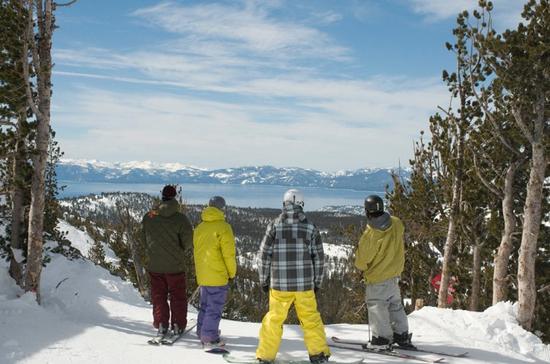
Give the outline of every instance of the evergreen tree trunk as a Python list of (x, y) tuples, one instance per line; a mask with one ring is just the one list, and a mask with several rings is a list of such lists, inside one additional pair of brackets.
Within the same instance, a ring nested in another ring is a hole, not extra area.
[(478, 311), (479, 307), (480, 288), (481, 284), (480, 285), (481, 279), (481, 263), (482, 259), (481, 257), (482, 245), (478, 243), (474, 244), (473, 257), (473, 275), (471, 292), (470, 301), (470, 311)]
[(438, 307), (443, 308), (447, 307), (447, 303), (448, 287), (450, 275), (450, 263), (452, 258), (452, 254), (458, 235), (458, 221), (461, 201), (462, 175), (462, 171), (464, 139), (463, 131), (457, 126), (458, 131), (457, 152), (457, 166), (454, 178), (453, 179), (452, 190), (451, 211), (449, 219), (448, 231), (444, 248), (444, 253), (441, 277), (441, 282), (438, 294)]
[(19, 186), (14, 186), (12, 197), (12, 210), (11, 233), (11, 245), (13, 249), (22, 249), (23, 247), (22, 235), (24, 220), (24, 193), (23, 189)]
[[(18, 137), (15, 147), (12, 172), (13, 176), (13, 183), (11, 199), (12, 205), (11, 238), (11, 250), (9, 273), (19, 286), (23, 287), (23, 264), (17, 259), (19, 255), (12, 250), (22, 251), (23, 247), (23, 226), (25, 221), (24, 192), (22, 185), (25, 179), (22, 175), (23, 171), (22, 164), (22, 156), (24, 156), (24, 142)], [(21, 128), (21, 120), (20, 118), (17, 132), (20, 136)]]
[(11, 247), (14, 249), (23, 249), (23, 243), (22, 238), (24, 219), (25, 221), (24, 208), (24, 190), (23, 185), (25, 180), (23, 165), (26, 153), (24, 141), (22, 135), (23, 121), (26, 121), (26, 115), (23, 112), (19, 117), (17, 128), (17, 134), (12, 165), (13, 185), (11, 198), (12, 202), (11, 240)]
[[(52, 0), (38, 0), (34, 2), (30, 0), (22, 0), (29, 12), (29, 21), (26, 45), (32, 50), (32, 60), (37, 82), (37, 95), (38, 103), (36, 104), (29, 85), (27, 89), (28, 100), (37, 120), (36, 151), (33, 160), (33, 172), (31, 190), (31, 203), (29, 215), (28, 244), (27, 266), (25, 280), (25, 291), (35, 292), (38, 304), (40, 301), (40, 278), (42, 267), (43, 233), (45, 201), (45, 175), (48, 158), (48, 148), (50, 140), (50, 114), (51, 92), (51, 75), (52, 63), (51, 54), (53, 23), (52, 12)], [(36, 7), (38, 27), (38, 34), (35, 38), (33, 23), (33, 7)], [(32, 82), (26, 76), (27, 83)], [(25, 71), (28, 77), (28, 67)]]
[(506, 175), (504, 183), (502, 206), (504, 224), (504, 228), (497, 254), (494, 259), (493, 290), (493, 296), (492, 303), (494, 304), (508, 299), (508, 266), (513, 247), (512, 236), (516, 227), (516, 218), (513, 210), (514, 196), (514, 188), (513, 186), (515, 174), (521, 162), (513, 162), (507, 169)]
[(532, 162), (527, 190), (527, 194), (524, 209), (524, 217), (522, 237), (519, 255), (518, 278), (518, 299), (519, 303), (518, 320), (521, 326), (527, 330), (531, 330), (534, 316), (536, 299), (535, 270), (535, 265), (537, 250), (537, 245), (540, 229), (542, 214), (543, 188), (546, 165), (547, 165), (543, 141), (542, 140), (532, 143)]

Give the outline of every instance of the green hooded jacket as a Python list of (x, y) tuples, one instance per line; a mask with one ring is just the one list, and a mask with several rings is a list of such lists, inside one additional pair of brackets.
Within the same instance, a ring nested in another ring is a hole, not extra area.
[(187, 216), (179, 211), (179, 202), (173, 199), (166, 201), (162, 201), (158, 207), (148, 212), (143, 218), (142, 222), (143, 234), (148, 260), (146, 265), (146, 269), (151, 272), (158, 273), (179, 273), (188, 271), (190, 267), (186, 267), (185, 258), (186, 254), (190, 254), (192, 250), (193, 228)]

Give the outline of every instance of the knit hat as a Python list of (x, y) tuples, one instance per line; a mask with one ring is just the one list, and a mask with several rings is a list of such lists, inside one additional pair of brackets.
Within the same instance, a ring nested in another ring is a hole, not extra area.
[(177, 190), (176, 190), (175, 186), (171, 185), (167, 185), (163, 188), (162, 193), (162, 200), (167, 201), (175, 198), (177, 194)]
[(212, 207), (215, 207), (221, 210), (222, 209), (226, 206), (226, 203), (224, 198), (220, 196), (213, 196), (209, 201), (208, 205)]

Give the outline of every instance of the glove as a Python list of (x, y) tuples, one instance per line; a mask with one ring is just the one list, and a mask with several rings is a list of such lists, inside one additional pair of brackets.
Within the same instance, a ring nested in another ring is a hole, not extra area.
[(235, 282), (234, 277), (233, 278), (229, 278), (228, 281), (228, 285), (229, 287), (233, 287)]
[(314, 288), (314, 293), (317, 294), (319, 290), (319, 288), (320, 287), (316, 286)]
[(269, 291), (269, 285), (264, 285), (263, 287), (262, 285), (262, 290), (264, 293), (268, 293)]

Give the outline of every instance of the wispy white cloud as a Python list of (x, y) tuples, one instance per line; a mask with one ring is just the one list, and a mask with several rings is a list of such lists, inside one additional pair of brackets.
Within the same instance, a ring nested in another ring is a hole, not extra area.
[[(162, 27), (166, 31), (192, 37), (202, 41), (221, 40), (230, 48), (237, 47), (244, 51), (251, 52), (255, 55), (294, 59), (300, 57), (328, 57), (336, 60), (348, 58), (348, 50), (334, 43), (329, 36), (313, 27), (272, 17), (260, 2), (247, 2), (244, 6), (237, 2), (231, 5), (212, 3), (193, 5), (186, 5), (166, 2), (158, 5), (134, 11), (133, 15), (139, 17), (153, 25)], [(322, 15), (323, 20), (336, 21), (338, 17), (337, 13), (330, 12)]]
[[(410, 4), (415, 12), (426, 15), (427, 19), (435, 21), (455, 17), (463, 10), (472, 10), (478, 8), (478, 0), (454, 0), (450, 1), (436, 0), (410, 0)], [(521, 19), (521, 14), (525, 1), (521, 0), (493, 0), (494, 8), (494, 19), (497, 25), (504, 28), (517, 26)]]

